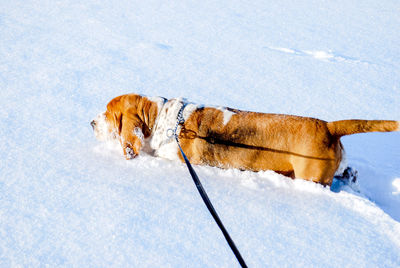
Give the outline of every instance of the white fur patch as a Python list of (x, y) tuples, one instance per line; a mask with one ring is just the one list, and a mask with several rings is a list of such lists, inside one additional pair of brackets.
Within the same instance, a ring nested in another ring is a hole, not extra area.
[[(174, 160), (178, 159), (178, 148), (177, 144), (175, 140), (171, 135), (172, 134), (177, 122), (177, 116), (182, 106), (186, 101), (181, 98), (177, 99), (172, 99), (165, 103), (157, 119), (157, 122), (153, 130), (150, 142), (150, 147), (155, 151), (155, 155), (162, 157), (167, 159)], [(186, 105), (186, 106), (183, 112), (183, 116), (186, 121), (189, 118), (193, 111), (195, 111), (199, 106), (190, 103)], [(177, 133), (179, 135), (180, 131), (180, 127), (178, 126)]]
[(230, 120), (233, 115), (237, 113), (231, 111), (224, 107), (217, 107), (216, 109), (220, 110), (223, 114), (223, 125), (225, 126)]

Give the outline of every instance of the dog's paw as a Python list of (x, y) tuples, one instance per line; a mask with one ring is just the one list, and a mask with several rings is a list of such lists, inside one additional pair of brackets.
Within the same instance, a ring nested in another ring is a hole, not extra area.
[(124, 151), (125, 152), (125, 156), (127, 160), (129, 160), (135, 158), (137, 155), (132, 148), (131, 148), (127, 146)]
[(349, 167), (347, 167), (341, 175), (338, 175), (334, 177), (334, 182), (331, 187), (331, 189), (335, 192), (339, 192), (342, 188), (347, 187), (348, 187), (352, 190), (357, 193), (360, 193), (360, 187), (358, 181), (358, 171), (353, 168)]

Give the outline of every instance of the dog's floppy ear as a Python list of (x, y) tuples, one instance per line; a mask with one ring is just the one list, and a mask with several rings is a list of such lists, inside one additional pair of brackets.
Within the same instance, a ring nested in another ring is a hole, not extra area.
[(121, 97), (117, 97), (108, 103), (106, 113), (106, 117), (109, 123), (110, 130), (109, 131), (114, 134), (119, 135), (121, 135), (122, 127), (123, 114), (123, 110), (121, 106)]

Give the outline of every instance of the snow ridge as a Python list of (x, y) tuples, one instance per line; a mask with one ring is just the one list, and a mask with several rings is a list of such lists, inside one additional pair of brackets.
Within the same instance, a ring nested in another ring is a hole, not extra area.
[(340, 62), (355, 63), (359, 63), (370, 64), (370, 62), (361, 60), (356, 58), (337, 54), (331, 50), (326, 51), (320, 50), (303, 50), (288, 48), (269, 46), (265, 48), (267, 48), (273, 51), (276, 51), (281, 52), (287, 54), (292, 54), (298, 56), (306, 56), (311, 57), (318, 60), (330, 62)]

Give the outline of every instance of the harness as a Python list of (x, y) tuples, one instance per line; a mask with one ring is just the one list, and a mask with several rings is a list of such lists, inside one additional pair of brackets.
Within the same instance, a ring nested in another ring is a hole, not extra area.
[(242, 268), (247, 266), (241, 255), (239, 251), (235, 245), (234, 242), (229, 235), (212, 204), (197, 175), (187, 157), (183, 151), (180, 144), (179, 139), (177, 132), (178, 126), (182, 126), (185, 122), (184, 115), (183, 117), (183, 112), (187, 104), (188, 103), (183, 103), (178, 113), (177, 118), (177, 122), (174, 129), (167, 130), (174, 132), (168, 137), (170, 138), (175, 137), (176, 141), (186, 165), (199, 193), (203, 200), (207, 208), (217, 224), (224, 236), (227, 242)]

